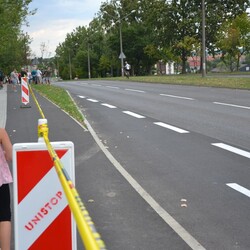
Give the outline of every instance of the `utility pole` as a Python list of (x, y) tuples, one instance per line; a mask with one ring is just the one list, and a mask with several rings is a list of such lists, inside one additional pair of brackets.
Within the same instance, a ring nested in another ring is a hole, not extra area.
[(206, 47), (205, 28), (206, 24), (205, 21), (205, 3), (204, 1), (206, 0), (202, 0), (202, 77), (206, 77)]
[[(122, 32), (122, 20), (126, 18), (132, 14), (132, 13), (136, 12), (136, 10), (132, 10), (130, 13), (123, 17), (121, 17), (119, 12), (116, 13), (118, 13), (118, 17), (117, 22), (119, 22), (119, 32), (120, 48), (120, 54), (119, 58), (121, 61), (121, 74), (123, 78), (124, 76), (124, 60), (126, 57), (123, 51), (123, 47)], [(106, 12), (106, 14), (113, 18), (114, 19), (115, 19), (117, 18), (113, 16)]]
[(90, 49), (89, 40), (88, 43), (88, 78), (91, 79), (91, 71), (90, 58)]
[(69, 72), (70, 80), (72, 80), (72, 70), (71, 59), (70, 50), (69, 53)]
[(122, 25), (121, 21), (122, 21), (119, 15), (119, 26), (120, 42), (120, 51), (121, 67), (121, 74), (123, 78), (124, 76), (124, 60), (125, 56), (123, 52), (123, 48), (122, 35)]

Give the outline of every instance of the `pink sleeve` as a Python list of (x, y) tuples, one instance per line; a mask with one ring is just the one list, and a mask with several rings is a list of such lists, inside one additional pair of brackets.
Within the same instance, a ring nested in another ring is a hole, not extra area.
[(1, 187), (4, 183), (5, 184), (13, 182), (12, 176), (10, 171), (9, 166), (5, 158), (4, 152), (2, 147), (0, 144), (0, 185)]

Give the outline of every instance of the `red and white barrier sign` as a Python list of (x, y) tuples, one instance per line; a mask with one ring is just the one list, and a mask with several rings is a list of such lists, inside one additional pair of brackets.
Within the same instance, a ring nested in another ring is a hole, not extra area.
[(21, 80), (21, 100), (23, 105), (27, 106), (29, 103), (29, 94), (28, 79), (27, 77), (22, 77)]
[[(13, 166), (14, 188), (14, 195), (15, 249), (20, 250), (34, 249), (35, 250), (54, 249), (67, 250), (76, 250), (76, 230), (75, 223), (54, 166), (46, 147), (45, 143), (21, 143), (13, 145)], [(74, 182), (74, 146), (72, 142), (53, 142), (51, 143), (72, 181)]]

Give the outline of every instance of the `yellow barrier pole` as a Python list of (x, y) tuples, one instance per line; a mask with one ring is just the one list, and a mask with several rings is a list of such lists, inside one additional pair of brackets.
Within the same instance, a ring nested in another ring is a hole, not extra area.
[(87, 250), (102, 250), (106, 249), (105, 245), (100, 236), (97, 232), (93, 223), (77, 191), (69, 177), (66, 170), (62, 165), (59, 158), (53, 148), (48, 138), (48, 127), (46, 123), (38, 124), (38, 136), (43, 138), (48, 150), (57, 172), (60, 181), (68, 201), (71, 210), (73, 214), (77, 224), (80, 235)]
[(35, 102), (43, 119), (43, 120), (38, 126), (38, 138), (43, 138), (48, 150), (51, 157), (53, 161), (60, 181), (64, 191), (70, 207), (72, 213), (73, 213), (78, 229), (80, 235), (85, 246), (86, 250), (106, 250), (105, 245), (100, 236), (97, 232), (89, 214), (84, 205), (77, 191), (69, 177), (66, 171), (62, 165), (59, 158), (50, 143), (48, 136), (48, 130), (47, 121), (33, 92), (30, 86), (29, 87), (31, 90), (32, 95)]
[(34, 100), (37, 107), (40, 113), (42, 118), (45, 119), (45, 117), (41, 108), (37, 100), (31, 87), (29, 83), (28, 87), (29, 85), (29, 89), (32, 95), (33, 99)]

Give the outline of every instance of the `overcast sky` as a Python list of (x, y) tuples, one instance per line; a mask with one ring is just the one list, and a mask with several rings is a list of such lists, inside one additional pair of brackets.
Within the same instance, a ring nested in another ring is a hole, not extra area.
[(23, 27), (24, 32), (28, 33), (32, 40), (31, 47), (34, 56), (39, 57), (41, 56), (41, 44), (44, 43), (47, 49), (43, 57), (50, 57), (55, 55), (55, 50), (57, 46), (65, 40), (67, 33), (71, 33), (76, 27), (81, 26), (87, 26), (93, 19), (95, 15), (99, 10), (102, 2), (106, 2), (106, 0), (38, 0), (33, 0), (29, 7), (30, 11), (37, 8), (37, 11), (35, 15), (28, 17), (29, 27)]

